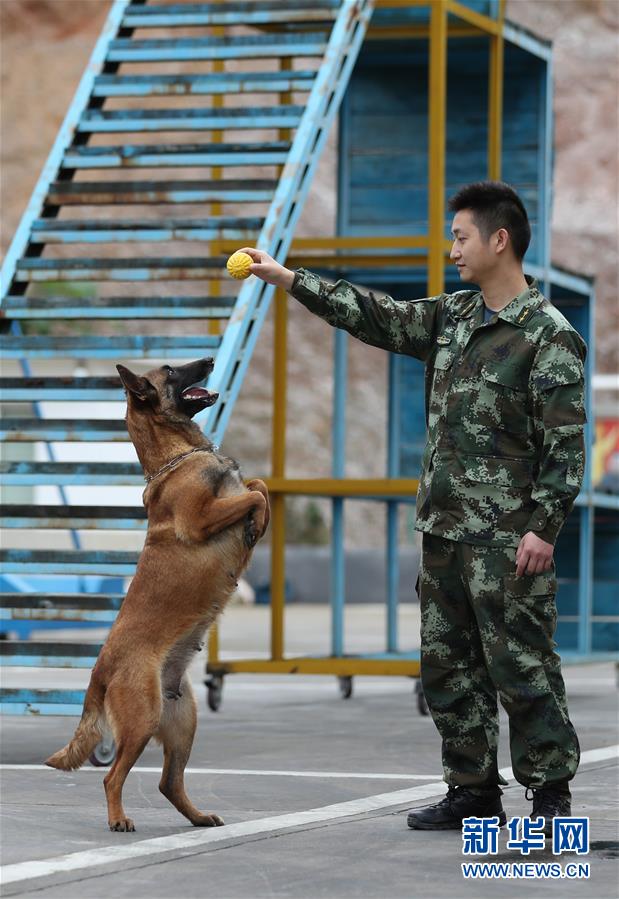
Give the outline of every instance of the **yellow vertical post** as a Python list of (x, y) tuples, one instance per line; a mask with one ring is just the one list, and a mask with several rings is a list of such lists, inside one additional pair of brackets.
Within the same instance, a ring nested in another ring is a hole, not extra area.
[(207, 649), (208, 657), (208, 663), (213, 664), (219, 662), (219, 638), (217, 624), (215, 621), (211, 626), (208, 633), (208, 645)]
[[(289, 57), (281, 57), (279, 63), (280, 70), (292, 71), (292, 59)], [(292, 92), (285, 92), (280, 94), (279, 105), (292, 104)], [(285, 128), (283, 129), (279, 129), (278, 134), (279, 139), (289, 141), (291, 137), (291, 129)], [(285, 166), (281, 165), (278, 168), (279, 176), (280, 178)]]
[[(208, 660), (210, 664), (218, 662), (219, 646), (219, 636), (216, 622), (214, 622), (209, 631), (208, 638)], [(211, 280), (207, 282), (209, 295), (215, 297), (221, 295), (221, 284), (217, 281)], [(219, 320), (209, 318), (207, 327), (209, 335), (217, 335), (221, 332)], [(212, 102), (213, 108), (221, 108), (224, 104), (223, 95), (213, 95)], [(223, 61), (215, 60), (212, 65), (212, 71), (217, 72), (224, 71), (225, 65)], [(215, 37), (225, 36), (225, 28), (221, 26), (215, 26), (212, 33)], [(213, 167), (210, 174), (214, 180), (221, 178), (221, 167)], [(213, 143), (222, 143), (222, 132), (212, 132), (211, 136)], [(212, 215), (221, 214), (221, 204), (211, 204), (210, 210)]]
[(428, 270), (428, 290), (431, 295), (440, 294), (444, 288), (444, 238), (445, 200), (445, 153), (446, 119), (447, 57), (447, 6), (444, 0), (431, 0), (430, 22), (428, 122), (429, 133), (428, 138), (429, 149), (428, 220), (429, 251)]
[[(489, 84), (488, 133), (488, 177), (492, 180), (501, 180), (502, 131), (503, 75), (504, 69), (504, 41), (502, 27), (499, 34), (490, 35)], [(501, 0), (499, 10), (499, 22), (502, 26), (504, 13), (504, 0)]]
[[(272, 478), (285, 478), (286, 421), (287, 377), (287, 295), (283, 289), (277, 289), (275, 294), (274, 325), (273, 400), (272, 433)], [(283, 493), (271, 496), (271, 660), (282, 660), (284, 652), (285, 559), (285, 499)]]
[[(219, 281), (211, 280), (208, 284), (210, 296), (221, 296), (221, 285)], [(216, 335), (220, 333), (220, 324), (219, 320), (209, 319), (208, 326), (208, 330), (209, 334)], [(215, 94), (212, 98), (212, 107), (215, 109), (223, 108), (224, 104), (224, 94)], [(213, 72), (221, 72), (225, 70), (225, 62), (222, 60), (213, 60), (212, 67)], [(221, 143), (223, 139), (223, 131), (215, 131), (211, 133), (211, 139), (213, 144)], [(210, 208), (212, 216), (220, 215), (222, 211), (222, 207), (221, 203), (211, 203)], [(211, 176), (213, 180), (217, 180), (221, 179), (222, 170), (220, 166), (211, 168)], [(217, 37), (221, 37), (225, 36), (225, 26), (215, 26), (212, 30), (213, 36)]]

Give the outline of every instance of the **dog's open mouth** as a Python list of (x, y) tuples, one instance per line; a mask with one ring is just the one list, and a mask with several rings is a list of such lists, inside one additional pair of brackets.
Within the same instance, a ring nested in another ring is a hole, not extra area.
[(220, 394), (209, 391), (198, 385), (194, 385), (183, 390), (181, 396), (184, 401), (195, 403), (199, 403), (205, 408), (212, 406), (217, 400)]

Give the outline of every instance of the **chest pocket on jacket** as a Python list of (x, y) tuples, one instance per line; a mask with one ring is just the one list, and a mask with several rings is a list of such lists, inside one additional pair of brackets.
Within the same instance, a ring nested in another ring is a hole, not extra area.
[(499, 429), (514, 433), (526, 432), (528, 423), (527, 383), (526, 376), (521, 370), (513, 367), (486, 364), (482, 370), (481, 375), (482, 382), (481, 389), (483, 394), (480, 398), (491, 419), (493, 426)]
[(431, 404), (440, 403), (448, 389), (450, 381), (450, 372), (455, 356), (454, 350), (449, 346), (439, 348), (435, 356), (433, 366), (433, 374)]
[(451, 375), (451, 369), (455, 356), (454, 350), (449, 346), (438, 348), (435, 356), (431, 371), (431, 387), (427, 415), (429, 432), (432, 433), (442, 414), (449, 387)]

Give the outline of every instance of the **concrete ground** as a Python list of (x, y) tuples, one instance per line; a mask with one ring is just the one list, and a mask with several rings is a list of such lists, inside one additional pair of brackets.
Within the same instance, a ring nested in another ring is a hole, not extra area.
[[(507, 831), (500, 832), (498, 856), (463, 856), (461, 832), (413, 832), (406, 827), (406, 810), (439, 800), (446, 790), (441, 778), (439, 739), (431, 719), (417, 714), (412, 682), (402, 678), (356, 678), (352, 699), (342, 700), (333, 677), (231, 675), (225, 681), (223, 705), (216, 714), (206, 710), (202, 658), (191, 667), (199, 704), (199, 727), (187, 777), (188, 792), (200, 809), (220, 813), (227, 826), (213, 830), (192, 828), (158, 792), (161, 750), (149, 745), (125, 785), (125, 808), (136, 824), (136, 833), (111, 833), (107, 828), (102, 781), (105, 771), (88, 766), (70, 774), (44, 768), (40, 762), (68, 740), (78, 719), (4, 717), (1, 753), (3, 896), (82, 898), (87, 897), (216, 897), (220, 899), (399, 897), (560, 897), (615, 898), (619, 892), (617, 697), (614, 667), (610, 664), (576, 665), (565, 668), (571, 713), (581, 741), (584, 760), (573, 784), (573, 815), (590, 817), (590, 852), (587, 856), (534, 849), (528, 857), (506, 847)], [(590, 879), (464, 879), (460, 864), (470, 861), (558, 863), (564, 875), (568, 863), (590, 863)], [(268, 609), (235, 607), (226, 613), (221, 642), (228, 656), (244, 657), (264, 651)], [(288, 652), (302, 652), (325, 644), (329, 612), (315, 607), (290, 606)], [(372, 651), (382, 639), (383, 610), (364, 606), (348, 610), (349, 651)], [(88, 672), (22, 671), (6, 671), (2, 681), (8, 686), (83, 684)], [(508, 817), (528, 815), (531, 807), (512, 778), (503, 798)], [(402, 611), (403, 632), (414, 633), (416, 606)], [(505, 725), (499, 763), (509, 768)]]

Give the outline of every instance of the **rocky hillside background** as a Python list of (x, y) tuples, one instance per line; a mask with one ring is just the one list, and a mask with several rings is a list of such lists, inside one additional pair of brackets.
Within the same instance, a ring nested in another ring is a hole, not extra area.
[[(508, 18), (554, 43), (555, 169), (553, 235), (553, 261), (559, 266), (597, 278), (597, 370), (617, 371), (617, 337), (619, 320), (617, 250), (618, 228), (618, 59), (619, 3), (614, 0), (507, 0)], [(1, 248), (6, 251), (109, 9), (109, 0), (0, 0), (0, 134)], [(295, 303), (290, 305), (290, 371), (288, 475), (329, 476), (331, 463), (330, 428), (331, 396), (329, 382), (332, 331)], [(347, 476), (356, 477), (382, 476), (385, 470), (385, 412), (386, 366), (384, 353), (351, 343), (349, 377)], [(250, 474), (269, 473), (271, 329), (270, 321), (261, 335), (225, 444)], [(335, 160), (336, 134), (332, 136), (298, 232), (304, 235), (332, 233), (335, 219)], [(384, 512), (373, 504), (355, 503), (347, 516), (348, 538), (358, 545), (374, 543), (384, 531)], [(320, 516), (328, 517), (328, 506), (297, 500), (294, 518), (297, 533), (321, 534)], [(408, 512), (402, 511), (402, 529), (409, 533)]]

